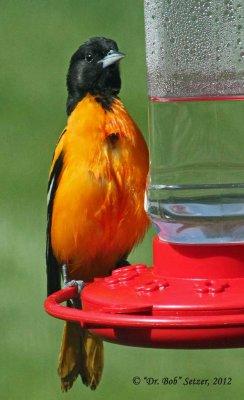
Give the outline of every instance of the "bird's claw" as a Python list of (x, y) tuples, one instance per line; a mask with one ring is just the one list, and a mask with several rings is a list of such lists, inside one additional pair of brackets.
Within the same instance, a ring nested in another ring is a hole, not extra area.
[(67, 266), (67, 264), (63, 264), (62, 267), (62, 272), (64, 284), (64, 287), (76, 287), (77, 289), (78, 294), (80, 294), (82, 289), (84, 288), (85, 284), (85, 282), (81, 280), (69, 280), (69, 276)]
[(72, 280), (65, 283), (65, 285), (63, 286), (68, 287), (76, 287), (78, 292), (78, 294), (80, 294), (85, 285), (85, 282), (81, 280)]

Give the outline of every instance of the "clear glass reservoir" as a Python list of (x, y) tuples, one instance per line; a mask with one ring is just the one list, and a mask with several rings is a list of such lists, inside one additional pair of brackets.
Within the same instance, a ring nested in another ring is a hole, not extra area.
[(178, 0), (145, 0), (145, 22), (149, 101), (150, 166), (150, 183), (148, 193), (148, 211), (162, 240), (175, 243), (236, 243), (244, 242), (244, 30), (244, 3), (240, 1), (217, 0), (213, 1), (190, 0), (186, 2)]

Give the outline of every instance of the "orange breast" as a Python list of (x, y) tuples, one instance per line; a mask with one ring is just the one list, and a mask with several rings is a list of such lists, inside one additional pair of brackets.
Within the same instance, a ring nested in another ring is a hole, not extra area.
[(114, 101), (112, 111), (105, 111), (102, 107), (90, 94), (84, 98), (77, 106), (69, 118), (66, 132), (62, 138), (62, 149), (64, 156), (64, 165), (55, 197), (52, 219), (51, 236), (52, 245), (55, 255), (60, 262), (68, 264), (71, 278), (88, 280), (95, 276), (100, 276), (109, 273), (119, 259), (125, 256), (143, 236), (148, 226), (148, 218), (144, 210), (144, 195), (148, 170), (148, 152), (146, 144), (139, 130), (119, 100)]

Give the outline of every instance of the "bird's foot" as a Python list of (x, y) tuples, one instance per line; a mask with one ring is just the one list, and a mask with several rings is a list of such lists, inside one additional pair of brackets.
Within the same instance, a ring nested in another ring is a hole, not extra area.
[(69, 280), (69, 278), (67, 266), (65, 263), (63, 266), (62, 264), (62, 272), (64, 284), (64, 287), (77, 287), (78, 294), (82, 293), (81, 292), (81, 291), (85, 285), (85, 282), (81, 280)]
[[(64, 284), (64, 287), (76, 287), (77, 289), (77, 293), (79, 296), (81, 292), (85, 285), (85, 282), (80, 280), (69, 280), (68, 272), (66, 263), (62, 267), (62, 272)], [(78, 297), (77, 298), (71, 299), (68, 303), (68, 305), (77, 308), (81, 308), (81, 302), (78, 295)]]
[[(66, 282), (64, 285), (64, 287), (76, 287), (78, 295), (80, 295), (81, 292), (85, 285), (84, 281), (79, 280), (73, 280)], [(80, 309), (81, 307), (81, 301), (79, 297), (69, 300), (72, 307)]]
[(85, 282), (81, 280), (72, 280), (70, 281), (66, 281), (64, 284), (65, 287), (76, 287), (78, 292), (78, 294), (80, 294), (85, 285)]

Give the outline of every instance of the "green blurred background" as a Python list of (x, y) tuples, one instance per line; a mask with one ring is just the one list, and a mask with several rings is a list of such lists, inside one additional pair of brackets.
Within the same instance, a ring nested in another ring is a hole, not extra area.
[[(70, 56), (82, 42), (90, 36), (103, 35), (115, 39), (127, 56), (122, 63), (123, 88), (121, 92), (122, 99), (143, 131), (147, 136), (147, 100), (146, 93), (143, 19), (143, 2), (139, 0), (72, 0), (26, 1), (0, 0), (0, 34), (1, 60), (0, 64), (1, 94), (1, 162), (0, 166), (1, 182), (0, 204), (1, 208), (1, 289), (0, 398), (8, 400), (102, 399), (106, 397), (113, 399), (174, 399), (230, 399), (242, 399), (244, 394), (244, 349), (199, 351), (157, 350), (123, 347), (110, 344), (105, 345), (106, 361), (103, 379), (97, 391), (92, 392), (77, 382), (72, 390), (66, 394), (61, 393), (56, 372), (57, 355), (63, 323), (46, 315), (42, 306), (45, 295), (45, 260), (46, 188), (49, 165), (56, 140), (66, 122), (65, 107), (66, 98), (65, 77)], [(232, 386), (220, 387), (180, 387), (132, 385), (132, 376), (174, 377), (178, 375), (205, 378), (232, 376)], [(145, 240), (130, 257), (131, 261), (151, 262), (151, 240), (153, 232), (149, 232)]]

